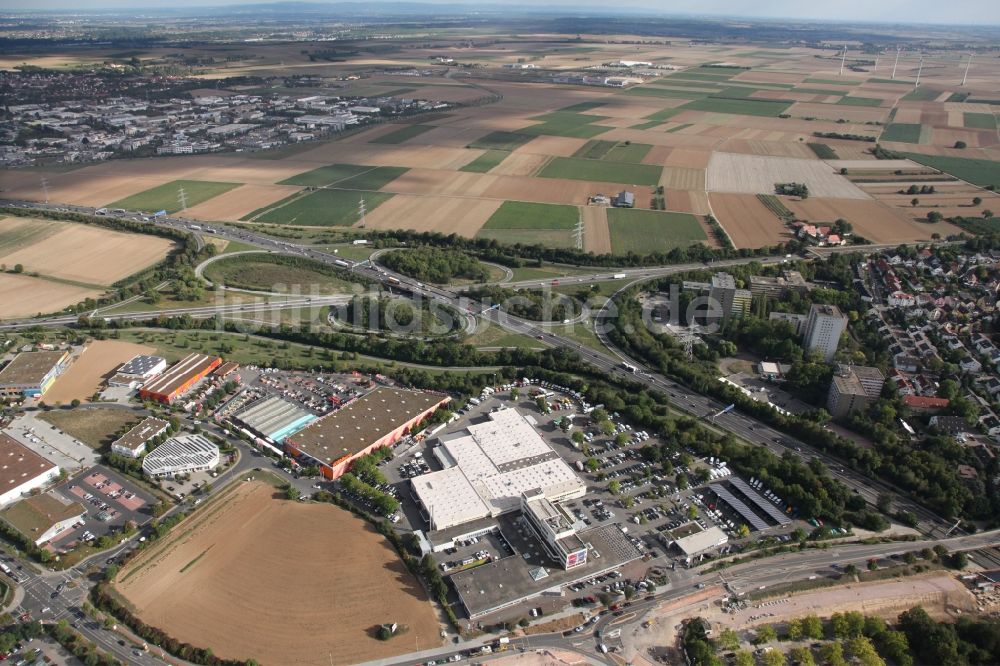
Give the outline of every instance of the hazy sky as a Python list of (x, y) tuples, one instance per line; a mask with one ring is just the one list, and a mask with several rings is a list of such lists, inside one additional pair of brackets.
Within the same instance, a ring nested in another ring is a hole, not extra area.
[[(996, 0), (839, 0), (824, 2), (805, 0), (644, 0), (624, 0), (619, 6), (660, 12), (779, 18), (885, 22), (902, 23), (1000, 24), (1000, 11)], [(138, 3), (133, 0), (0, 0), (0, 10), (76, 9), (81, 10), (99, 8), (132, 9), (141, 12), (143, 8), (195, 6), (215, 6), (269, 2), (274, 0), (146, 0)], [(615, 5), (603, 0), (547, 0), (546, 5), (580, 9), (590, 8), (606, 10)], [(512, 0), (511, 4), (535, 4), (530, 0)], [(417, 0), (424, 2), (449, 2), (453, 0)], [(490, 5), (503, 4), (492, 0), (486, 0)], [(366, 0), (373, 3), (381, 0)]]

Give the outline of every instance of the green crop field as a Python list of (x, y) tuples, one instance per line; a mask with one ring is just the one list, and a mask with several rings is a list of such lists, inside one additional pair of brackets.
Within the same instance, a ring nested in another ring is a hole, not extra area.
[(881, 106), (882, 100), (875, 98), (844, 96), (836, 103), (842, 105), (873, 107), (877, 107)]
[(657, 251), (665, 252), (678, 247), (685, 247), (693, 243), (707, 240), (707, 236), (695, 216), (689, 214), (632, 209), (610, 208), (607, 212), (613, 254), (634, 253), (644, 255)]
[(396, 130), (372, 140), (368, 143), (385, 144), (399, 144), (435, 128), (435, 126), (414, 124), (403, 126)]
[(630, 129), (637, 129), (641, 130), (652, 129), (662, 124), (660, 121), (654, 121), (648, 121), (631, 126)]
[(164, 210), (171, 214), (181, 210), (180, 199), (180, 189), (183, 188), (187, 207), (191, 207), (238, 187), (241, 183), (218, 182), (187, 180), (175, 180), (114, 202), (107, 204), (107, 207), (154, 212)]
[(499, 243), (511, 245), (513, 244), (534, 245), (557, 248), (570, 248), (575, 247), (574, 232), (570, 230), (560, 229), (480, 229), (476, 235), (476, 239), (494, 240)]
[(769, 117), (775, 117), (781, 114), (791, 106), (792, 102), (784, 101), (745, 99), (726, 99), (710, 97), (704, 99), (692, 101), (678, 108), (720, 113)]
[(500, 131), (494, 131), (470, 143), (467, 147), (471, 148), (487, 150), (498, 150), (511, 151), (528, 142), (535, 138), (534, 134)]
[(931, 156), (913, 153), (902, 153), (904, 157), (964, 180), (970, 183), (984, 187), (992, 185), (1000, 187), (1000, 161), (994, 161), (979, 159), (938, 156)]
[(601, 159), (613, 148), (618, 144), (613, 141), (591, 140), (586, 143), (573, 154), (573, 157), (589, 159)]
[(660, 166), (601, 161), (567, 157), (555, 157), (546, 164), (539, 172), (539, 177), (559, 178), (652, 186), (658, 183), (662, 170)]
[(993, 114), (985, 113), (964, 113), (964, 127), (972, 129), (985, 129), (989, 130), (997, 128), (996, 118)]
[(821, 143), (807, 143), (807, 146), (815, 153), (818, 158), (825, 160), (832, 160), (839, 159), (834, 149), (829, 145)]
[(578, 225), (579, 213), (576, 206), (508, 201), (502, 204), (493, 214), (482, 228), (488, 230), (511, 229), (565, 229), (572, 230)]
[(585, 112), (602, 106), (606, 103), (599, 101), (587, 101), (571, 105), (559, 110), (563, 112)]
[(504, 150), (488, 150), (458, 170), (461, 171), (483, 173), (487, 172), (502, 162), (510, 153)]
[(213, 283), (241, 289), (264, 290), (279, 293), (325, 294), (350, 293), (351, 283), (341, 278), (338, 271), (324, 264), (299, 257), (291, 257), (283, 255), (254, 253), (249, 255), (240, 255), (218, 260), (206, 266), (204, 276)]
[(660, 122), (664, 122), (681, 112), (681, 109), (675, 108), (670, 108), (655, 112), (645, 117), (647, 120)]
[(338, 187), (364, 189), (378, 189), (408, 170), (406, 168), (394, 167), (377, 167), (347, 164), (333, 164), (296, 175), (281, 182), (280, 184), (321, 187)]
[(623, 142), (617, 145), (606, 154), (603, 159), (610, 161), (626, 163), (641, 163), (652, 147), (650, 144), (629, 143), (627, 144)]
[(921, 124), (907, 123), (894, 123), (887, 126), (880, 137), (880, 141), (892, 141), (910, 143), (920, 143), (922, 126)]
[(633, 95), (674, 99), (680, 99), (695, 100), (706, 96), (706, 93), (666, 88), (648, 85), (642, 85), (633, 87), (625, 91), (624, 94)]
[(683, 123), (675, 126), (666, 130), (667, 133), (674, 133), (692, 126), (694, 123)]
[(247, 215), (242, 219), (265, 223), (311, 226), (351, 226), (360, 218), (358, 209), (360, 200), (364, 198), (367, 210), (372, 211), (394, 195), (385, 193), (349, 190), (320, 189), (305, 195), (298, 193), (276, 203)]
[(901, 98), (905, 101), (933, 101), (944, 91), (931, 89), (924, 87), (920, 87), (911, 91)]
[(526, 133), (577, 138), (591, 138), (597, 136), (613, 129), (613, 127), (590, 124), (584, 124), (576, 125), (557, 122), (546, 122), (520, 130)]

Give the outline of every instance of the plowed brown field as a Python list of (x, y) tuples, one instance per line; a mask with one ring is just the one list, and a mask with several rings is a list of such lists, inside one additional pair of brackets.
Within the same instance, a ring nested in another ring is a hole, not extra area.
[[(321, 664), (353, 664), (439, 646), (439, 625), (422, 587), (407, 570), (390, 544), (363, 521), (330, 504), (305, 504), (275, 498), (275, 488), (260, 482), (243, 482), (228, 497), (208, 504), (120, 571), (114, 588), (131, 603), (138, 617), (182, 641), (211, 648), (216, 656), (232, 659), (255, 659), (264, 665), (303, 666)], [(399, 638), (383, 643), (370, 634), (377, 625), (394, 622), (404, 623), (409, 631)]]
[(709, 199), (713, 213), (730, 237), (737, 248), (753, 248), (771, 245), (788, 239), (790, 235), (782, 221), (759, 201), (755, 195), (711, 193)]

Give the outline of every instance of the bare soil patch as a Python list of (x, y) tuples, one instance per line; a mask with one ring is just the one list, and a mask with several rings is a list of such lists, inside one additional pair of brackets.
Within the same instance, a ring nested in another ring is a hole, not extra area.
[(581, 212), (584, 228), (584, 249), (595, 254), (611, 253), (612, 249), (607, 217), (607, 208), (603, 206), (582, 206)]
[(499, 175), (522, 176), (530, 176), (534, 174), (548, 161), (549, 157), (544, 155), (515, 152), (511, 154), (498, 165), (490, 170), (490, 174)]
[(932, 233), (938, 233), (944, 236), (960, 233), (960, 229), (946, 222), (932, 224), (916, 221), (899, 211), (876, 201), (870, 200), (866, 201), (813, 197), (802, 201), (786, 198), (782, 201), (800, 219), (816, 222), (830, 223), (841, 217), (852, 224), (855, 232), (875, 243), (888, 243), (930, 241)]
[(58, 402), (68, 403), (75, 399), (86, 401), (101, 387), (103, 381), (114, 374), (115, 369), (135, 356), (141, 354), (150, 354), (156, 351), (152, 347), (128, 342), (113, 340), (96, 340), (89, 343), (86, 349), (64, 373), (59, 377), (45, 396), (46, 401), (52, 403)]
[(69, 306), (74, 305), (88, 298), (95, 298), (101, 295), (104, 290), (91, 289), (72, 285), (54, 282), (21, 274), (1, 273), (0, 278), (0, 318), (13, 318), (58, 312)]
[(458, 197), (436, 196), (397, 195), (366, 215), (366, 227), (374, 229), (410, 229), (418, 231), (434, 231), (446, 234), (454, 233), (472, 238), (503, 201), (492, 199), (481, 199)]
[(41, 241), (19, 249), (0, 257), (0, 262), (11, 266), (22, 263), (26, 272), (37, 272), (44, 275), (91, 284), (108, 285), (154, 264), (165, 257), (173, 242), (159, 237), (114, 231), (95, 226), (45, 220), (46, 225), (53, 225), (58, 230)]
[(787, 240), (790, 235), (782, 221), (759, 201), (755, 195), (747, 194), (710, 193), (709, 200), (715, 217), (727, 232), (737, 248), (753, 248), (770, 245)]
[[(264, 664), (314, 666), (317, 662), (349, 665), (440, 645), (438, 621), (422, 587), (404, 566), (388, 542), (365, 523), (333, 505), (295, 502), (275, 498), (275, 488), (261, 482), (244, 482), (229, 495), (204, 507), (172, 531), (171, 535), (137, 557), (120, 572), (114, 587), (133, 605), (139, 617), (180, 640), (207, 647), (222, 658), (255, 659)], [(402, 636), (383, 643), (370, 633), (380, 624), (394, 622), (405, 624), (408, 631)]]

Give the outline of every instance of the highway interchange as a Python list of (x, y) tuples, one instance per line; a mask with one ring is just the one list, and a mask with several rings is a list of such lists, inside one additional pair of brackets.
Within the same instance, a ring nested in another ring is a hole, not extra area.
[[(744, 414), (732, 411), (707, 420), (725, 407), (717, 401), (692, 392), (674, 381), (645, 369), (641, 363), (624, 355), (599, 331), (598, 337), (608, 350), (602, 353), (557, 334), (550, 328), (524, 320), (497, 309), (488, 309), (451, 289), (422, 283), (369, 262), (349, 262), (349, 271), (417, 297), (435, 299), (464, 312), (469, 311), (509, 331), (532, 337), (550, 346), (574, 349), (585, 361), (604, 373), (618, 373), (669, 396), (673, 408), (705, 420), (707, 425), (781, 454), (787, 451), (806, 460), (818, 457), (836, 478), (874, 505), (879, 493), (893, 493), (895, 507), (918, 515), (920, 530), (929, 540), (897, 544), (845, 544), (825, 550), (807, 550), (734, 566), (718, 574), (704, 575), (696, 569), (673, 572), (669, 586), (659, 589), (656, 601), (635, 602), (624, 621), (611, 615), (603, 616), (589, 631), (597, 635), (614, 622), (624, 627), (637, 626), (644, 612), (665, 599), (681, 598), (693, 592), (695, 585), (723, 583), (734, 593), (831, 571), (832, 564), (876, 558), (941, 542), (951, 550), (971, 550), (1000, 544), (1000, 531), (943, 539), (953, 528), (948, 522), (881, 483), (845, 466), (839, 461)], [(25, 577), (22, 608), (47, 619), (69, 618), (91, 585), (79, 566), (62, 573), (35, 573), (27, 564), (20, 573)], [(171, 309), (140, 313), (94, 313), (110, 321), (186, 314), (196, 318), (238, 313), (329, 305), (344, 302), (344, 296), (310, 298), (294, 297), (275, 302)], [(785, 262), (786, 256), (771, 256), (654, 267), (603, 270), (561, 279), (565, 283), (592, 284), (625, 273), (620, 291), (646, 280), (695, 269), (718, 268), (756, 261), (764, 264)], [(213, 223), (210, 232), (218, 237), (271, 251), (298, 255), (342, 268), (345, 259), (307, 246), (294, 245), (250, 230)], [(615, 663), (596, 650), (596, 639), (555, 634), (512, 640), (511, 649), (559, 648), (584, 652), (592, 662)], [(120, 638), (91, 620), (77, 620), (78, 631), (128, 663), (160, 663), (149, 653), (134, 656), (131, 644), (119, 645)], [(14, 330), (35, 327), (63, 327), (78, 323), (78, 314), (6, 321), (0, 329)], [(482, 638), (395, 660), (385, 660), (378, 664), (412, 664), (417, 659), (440, 659), (482, 644)], [(48, 211), (93, 215), (93, 208), (14, 201), (0, 201), (4, 205)], [(177, 217), (160, 217), (155, 224), (199, 234), (204, 223)], [(254, 463), (247, 452), (227, 478), (233, 480)], [(552, 282), (533, 280), (503, 283), (505, 287), (534, 287)], [(80, 584), (54, 595), (57, 584), (71, 580)], [(140, 222), (143, 216), (130, 212), (124, 219)], [(639, 369), (633, 374), (622, 367), (626, 362)], [(100, 555), (107, 558), (117, 550)]]

